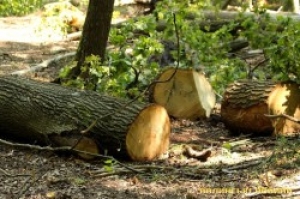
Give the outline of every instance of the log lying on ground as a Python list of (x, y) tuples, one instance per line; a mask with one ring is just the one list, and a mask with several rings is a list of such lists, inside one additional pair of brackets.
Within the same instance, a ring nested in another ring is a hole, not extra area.
[(150, 101), (157, 103), (165, 107), (169, 115), (170, 115), (176, 118), (187, 119), (195, 120), (199, 118), (209, 117), (211, 112), (215, 105), (216, 97), (215, 99), (215, 94), (211, 86), (203, 74), (194, 70), (190, 69), (177, 69), (175, 74), (172, 78), (173, 73), (175, 72), (175, 68), (169, 68), (158, 76), (157, 81), (163, 81), (167, 80), (172, 77), (168, 82), (154, 84), (151, 89), (150, 94)]
[(281, 83), (263, 82), (247, 80), (238, 81), (228, 86), (224, 95), (221, 110), (221, 116), (227, 128), (229, 128), (232, 133), (251, 133), (259, 135), (265, 134), (285, 135), (289, 135), (297, 133), (300, 133), (300, 124), (299, 124), (284, 117), (269, 117), (265, 115), (273, 115), (286, 114), (296, 119), (300, 119), (300, 90), (299, 85), (292, 83)]
[[(155, 104), (145, 104), (136, 102), (129, 104), (124, 100), (107, 96), (91, 91), (84, 91), (62, 87), (58, 85), (47, 83), (43, 83), (23, 78), (10, 76), (8, 77), (0, 77), (0, 136), (4, 137), (15, 138), (32, 143), (37, 142), (42, 144), (64, 146), (75, 146), (75, 149), (82, 150), (94, 153), (100, 153), (105, 152), (116, 157), (129, 157), (134, 160), (141, 161), (152, 160), (163, 153), (168, 149), (169, 144), (170, 122), (166, 111), (162, 106)], [(83, 134), (82, 131), (92, 126), (89, 132)]]
[[(205, 19), (212, 20), (222, 19), (225, 20), (230, 20), (234, 19), (239, 18), (242, 16), (246, 18), (253, 17), (259, 20), (260, 16), (253, 12), (244, 12), (241, 14), (240, 12), (224, 11), (217, 12), (213, 11), (201, 11), (200, 15), (202, 15)], [(266, 12), (268, 13), (265, 13), (269, 15), (271, 20), (276, 21), (278, 17), (279, 18), (291, 18), (291, 19), (296, 21), (300, 21), (300, 16), (297, 14), (289, 12)]]
[[(199, 12), (191, 12), (185, 15), (186, 22), (192, 26), (199, 27), (199, 29), (205, 32), (214, 32), (220, 29), (226, 25), (232, 24), (234, 21), (234, 27), (231, 26), (232, 29), (230, 33), (235, 35), (240, 29), (244, 29), (243, 24), (242, 26), (243, 21), (247, 20), (247, 21), (251, 20), (262, 28), (262, 30), (271, 22), (275, 24), (278, 24), (276, 30), (281, 31), (286, 27), (281, 24), (279, 18), (283, 18), (287, 19), (289, 18), (295, 22), (299, 23), (300, 17), (298, 14), (287, 12), (268, 12), (264, 14), (258, 15), (253, 12), (244, 12), (220, 11), (218, 12), (206, 10), (202, 10)], [(164, 21), (158, 21), (157, 28), (160, 32), (164, 30), (168, 27)], [(267, 14), (269, 17), (264, 18)]]

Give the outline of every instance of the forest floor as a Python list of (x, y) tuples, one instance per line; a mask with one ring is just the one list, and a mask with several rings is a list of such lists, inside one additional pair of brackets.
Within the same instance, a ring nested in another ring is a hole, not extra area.
[[(230, 136), (222, 122), (213, 119), (196, 121), (172, 121), (171, 145), (168, 157), (153, 163), (139, 163), (122, 161), (123, 164), (117, 164), (107, 165), (103, 159), (98, 159), (88, 162), (71, 155), (63, 155), (50, 152), (28, 149), (19, 149), (12, 146), (0, 145), (0, 198), (24, 198), (28, 199), (49, 198), (63, 199), (68, 198), (102, 198), (164, 198), (168, 199), (185, 198), (191, 199), (198, 198), (300, 198), (300, 165), (299, 150), (300, 138), (281, 139), (269, 137), (251, 137), (244, 135), (236, 137)], [(43, 61), (64, 53), (75, 52), (79, 41), (66, 41), (64, 36), (53, 33), (49, 30), (38, 30), (39, 15), (35, 14), (24, 17), (14, 17), (0, 18), (0, 76), (9, 74), (13, 72), (30, 68)], [(57, 77), (58, 71), (62, 67), (61, 63), (53, 64), (49, 67), (34, 73), (26, 74), (27, 77), (45, 81), (50, 81)], [(180, 152), (187, 146), (196, 146), (211, 152), (211, 156), (205, 161), (187, 157)], [(105, 171), (108, 166), (113, 172)]]

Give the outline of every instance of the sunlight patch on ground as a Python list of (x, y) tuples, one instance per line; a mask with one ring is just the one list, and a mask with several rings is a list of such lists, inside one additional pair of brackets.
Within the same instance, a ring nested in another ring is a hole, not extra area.
[(57, 32), (50, 28), (48, 29), (38, 30), (41, 20), (39, 17), (27, 16), (23, 17), (12, 17), (0, 18), (0, 41), (22, 42), (31, 43), (37, 43), (55, 41), (60, 41), (65, 38), (62, 34)]

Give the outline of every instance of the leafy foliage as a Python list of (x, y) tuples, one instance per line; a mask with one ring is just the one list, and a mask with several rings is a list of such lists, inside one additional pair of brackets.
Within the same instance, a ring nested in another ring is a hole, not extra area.
[[(271, 78), (278, 80), (286, 80), (290, 79), (300, 82), (300, 57), (299, 53), (300, 41), (300, 23), (284, 17), (273, 19), (262, 9), (256, 9), (256, 15), (252, 17), (245, 17), (242, 12), (240, 17), (224, 25), (215, 31), (211, 31), (212, 26), (208, 24), (199, 29), (203, 18), (201, 11), (208, 8), (217, 10), (220, 3), (214, 4), (209, 1), (197, 1), (193, 4), (180, 1), (164, 1), (158, 3), (154, 14), (129, 20), (121, 25), (111, 29), (110, 33), (109, 42), (113, 47), (108, 49), (107, 54), (108, 59), (101, 63), (98, 58), (94, 56), (87, 58), (86, 63), (91, 66), (89, 83), (84, 84), (82, 80), (78, 80), (79, 87), (103, 91), (119, 96), (128, 96), (128, 92), (135, 95), (155, 78), (163, 66), (179, 66), (183, 68), (194, 68), (204, 72), (214, 88), (218, 93), (222, 93), (227, 84), (237, 79), (243, 79), (249, 77), (249, 72), (253, 73), (250, 78), (264, 79)], [(252, 49), (262, 49), (266, 60), (265, 65), (257, 68), (238, 56), (231, 56), (229, 43), (238, 38), (244, 38), (248, 40)], [(177, 35), (175, 34), (173, 13), (176, 13), (176, 24), (179, 29), (179, 42), (180, 52), (178, 58), (177, 47)], [(134, 82), (138, 78), (138, 83)], [(257, 69), (252, 71), (253, 67)]]
[(0, 16), (9, 16), (16, 15), (18, 16), (27, 14), (41, 7), (43, 3), (43, 0), (2, 0), (0, 4)]

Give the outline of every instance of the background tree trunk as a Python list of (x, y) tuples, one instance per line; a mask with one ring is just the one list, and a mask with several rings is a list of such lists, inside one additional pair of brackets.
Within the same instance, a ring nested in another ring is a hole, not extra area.
[(77, 61), (77, 66), (73, 68), (70, 74), (70, 78), (74, 79), (79, 76), (85, 79), (88, 78), (89, 70), (81, 71), (81, 68), (84, 62), (86, 57), (92, 55), (99, 55), (102, 61), (105, 59), (105, 54), (109, 33), (114, 5), (114, 0), (90, 0), (86, 17), (85, 22), (83, 28), (82, 36), (80, 41), (75, 60)]
[[(78, 149), (95, 153), (101, 152), (106, 152), (117, 157), (128, 157), (128, 155), (133, 159), (138, 161), (151, 160), (160, 155), (168, 149), (169, 144), (170, 122), (166, 111), (162, 106), (154, 104), (133, 103), (127, 104), (128, 102), (120, 99), (107, 96), (91, 91), (85, 91), (63, 87), (55, 84), (43, 83), (23, 78), (9, 77), (0, 77), (0, 133), (1, 137), (5, 137), (16, 138), (21, 141), (34, 143), (36, 142), (49, 145), (70, 146), (74, 146)], [(92, 126), (88, 132), (83, 134), (82, 131)]]

